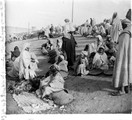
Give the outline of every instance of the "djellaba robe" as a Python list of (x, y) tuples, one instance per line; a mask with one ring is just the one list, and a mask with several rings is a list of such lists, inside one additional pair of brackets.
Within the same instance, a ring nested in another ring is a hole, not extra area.
[(131, 23), (128, 23), (130, 24), (126, 27), (128, 28), (125, 28), (119, 37), (119, 47), (117, 53), (115, 65), (114, 69), (113, 78), (113, 85), (116, 89), (117, 88), (125, 86), (128, 86), (131, 82), (132, 84), (132, 48), (131, 33)]

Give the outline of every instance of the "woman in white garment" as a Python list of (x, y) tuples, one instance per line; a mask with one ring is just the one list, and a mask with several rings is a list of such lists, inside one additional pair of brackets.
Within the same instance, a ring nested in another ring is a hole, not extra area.
[(106, 31), (104, 27), (103, 26), (102, 24), (100, 27), (100, 33), (104, 38), (106, 35)]
[(112, 27), (111, 25), (111, 30), (110, 34), (112, 39), (112, 41), (117, 43), (118, 41), (119, 34), (121, 33), (122, 29), (122, 27), (120, 19), (118, 17), (117, 13), (115, 12), (112, 17), (112, 22), (111, 23)]
[(37, 68), (36, 62), (37, 64), (38, 62), (38, 61), (34, 53), (33, 55), (30, 51), (30, 43), (25, 43), (21, 54), (20, 56), (19, 65), (19, 78), (21, 79), (25, 78), (27, 80), (31, 78), (31, 79), (35, 77), (36, 75), (35, 71)]
[(29, 49), (30, 49), (30, 45), (29, 43), (25, 43), (23, 47), (22, 51), (19, 57), (17, 58), (16, 59), (13, 64), (13, 67), (12, 68), (8, 73), (9, 76), (14, 78), (15, 77), (19, 77), (20, 81), (22, 79), (26, 79), (26, 80), (34, 78), (36, 75), (35, 71), (38, 69), (37, 65), (38, 61), (36, 56), (35, 54), (30, 52)]

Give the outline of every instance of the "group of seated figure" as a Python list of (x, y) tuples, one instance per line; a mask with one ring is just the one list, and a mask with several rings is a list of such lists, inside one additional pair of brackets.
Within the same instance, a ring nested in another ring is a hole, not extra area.
[[(81, 76), (90, 74), (92, 70), (108, 71), (109, 69), (113, 69), (115, 60), (116, 59), (117, 45), (116, 43), (112, 42), (110, 36), (107, 36), (106, 39), (103, 39), (101, 35), (97, 35), (96, 38), (97, 38), (97, 42), (95, 43), (90, 43), (85, 46), (84, 50), (82, 50), (80, 54), (76, 57), (76, 60), (73, 66), (74, 74), (77, 75)], [(49, 60), (48, 62), (52, 64), (58, 64), (60, 67), (59, 63), (63, 64), (61, 63), (65, 64), (60, 66), (64, 66), (60, 69), (64, 69), (65, 67), (65, 71), (68, 72), (67, 64), (68, 64), (67, 58), (65, 53), (66, 52), (61, 50), (61, 45), (62, 45), (60, 41), (58, 40), (57, 40), (55, 49), (53, 45), (49, 40), (44, 44), (42, 45), (41, 49), (43, 54), (49, 56)]]

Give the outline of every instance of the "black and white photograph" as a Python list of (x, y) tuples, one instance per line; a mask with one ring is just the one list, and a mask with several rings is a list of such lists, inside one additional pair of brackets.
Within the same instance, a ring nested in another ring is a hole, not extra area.
[(1, 1), (0, 13), (4, 20), (1, 20), (2, 25), (2, 30), (4, 38), (3, 44), (5, 48), (3, 49), (4, 59), (4, 68), (3, 70), (5, 74), (4, 81), (5, 87), (4, 92), (6, 104), (5, 105), (5, 115), (27, 115), (29, 114), (42, 115), (49, 114), (47, 115), (58, 114), (64, 115), (71, 114), (88, 114), (86, 115), (95, 114), (126, 114), (129, 116), (132, 112), (132, 61), (131, 16), (131, 0), (4, 0)]

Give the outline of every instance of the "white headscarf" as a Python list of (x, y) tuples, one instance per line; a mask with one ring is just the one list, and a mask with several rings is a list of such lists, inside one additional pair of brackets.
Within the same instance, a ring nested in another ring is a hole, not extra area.
[(94, 43), (90, 43), (92, 44), (89, 44), (89, 51), (90, 55), (92, 52), (96, 52), (97, 47), (96, 47)]
[(29, 43), (25, 43), (23, 46), (22, 52), (23, 51), (27, 48), (30, 48), (31, 44)]
[(88, 56), (88, 52), (87, 51), (83, 51), (80, 53), (86, 56)]
[(97, 35), (96, 37), (98, 38), (100, 42), (103, 42), (103, 37), (102, 39), (101, 35)]
[[(29, 51), (24, 50), (27, 48), (30, 48), (30, 43), (25, 43), (23, 46), (22, 53), (21, 51), (19, 62), (19, 78), (22, 78), (23, 74), (24, 76), (26, 72), (25, 73), (25, 69), (27, 69), (30, 64), (31, 60), (31, 56), (29, 52)], [(25, 78), (27, 78), (26, 76)]]
[(67, 32), (74, 31), (75, 31), (75, 28), (74, 28), (72, 23), (68, 22), (64, 25), (64, 32), (63, 30), (64, 37), (68, 38), (69, 40), (71, 37), (71, 35)]

